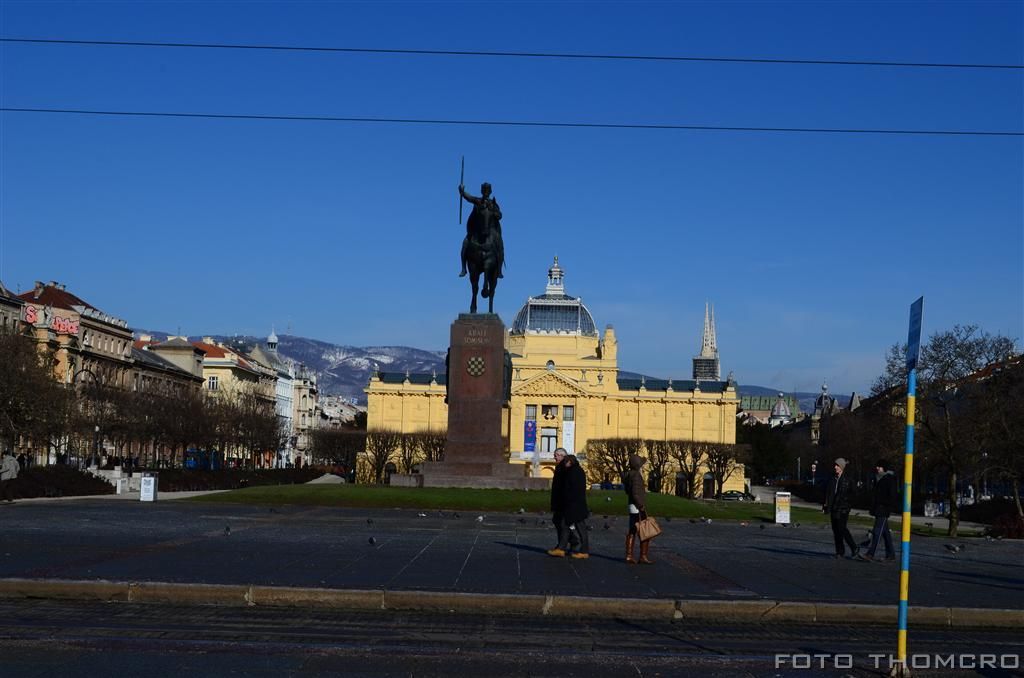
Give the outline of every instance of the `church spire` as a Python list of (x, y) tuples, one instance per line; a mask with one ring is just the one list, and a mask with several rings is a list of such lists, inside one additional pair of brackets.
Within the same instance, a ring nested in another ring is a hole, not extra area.
[(706, 302), (705, 309), (705, 316), (700, 357), (711, 358), (716, 358), (718, 357), (713, 306)]
[(720, 380), (720, 365), (717, 347), (714, 312), (713, 306), (706, 301), (704, 324), (700, 354), (693, 358), (693, 379), (698, 380), (716, 381)]

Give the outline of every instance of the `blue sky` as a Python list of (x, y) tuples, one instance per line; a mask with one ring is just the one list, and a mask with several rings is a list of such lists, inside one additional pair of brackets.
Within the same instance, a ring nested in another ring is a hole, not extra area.
[[(1021, 137), (902, 136), (529, 128), (87, 117), (0, 113), (0, 279), (14, 290), (51, 278), (133, 326), (196, 334), (286, 332), (351, 345), (399, 344), (442, 350), (452, 318), (468, 306), (468, 284), (457, 276), (460, 239), (456, 192), (460, 156), (466, 155), (466, 185), (490, 181), (503, 210), (508, 267), (495, 308), (508, 324), (528, 294), (542, 293), (547, 269), (556, 253), (566, 272), (567, 292), (582, 296), (600, 327), (613, 323), (620, 340), (620, 367), (659, 376), (685, 378), (699, 346), (705, 300), (715, 303), (722, 364), (743, 383), (812, 391), (826, 378), (836, 392), (864, 391), (881, 369), (886, 346), (905, 338), (909, 303), (925, 294), (925, 333), (969, 322), (1019, 339), (1024, 336), (1024, 146)], [(843, 128), (1022, 130), (1024, 72), (1016, 70), (558, 60), (6, 44), (0, 45), (2, 106), (220, 113)], [(3, 37), (433, 49), (1024, 64), (1022, 3), (534, 3), (6, 2), (0, 6)]]

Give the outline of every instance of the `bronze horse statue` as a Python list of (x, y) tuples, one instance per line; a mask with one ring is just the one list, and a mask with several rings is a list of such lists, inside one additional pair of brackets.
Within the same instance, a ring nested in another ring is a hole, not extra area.
[[(488, 312), (493, 313), (494, 297), (498, 279), (502, 277), (502, 269), (504, 262), (504, 254), (500, 220), (502, 215), (496, 200), (491, 196), (491, 185), (485, 182), (481, 187), (481, 197), (476, 197), (465, 193), (463, 185), (459, 187), (460, 195), (474, 206), (467, 222), (467, 234), (462, 247), (462, 257), (463, 269), (459, 277), (467, 275), (467, 267), (472, 290), (470, 313), (477, 313), (477, 294), (488, 299)], [(484, 281), (482, 291), (478, 285), (482, 274)]]

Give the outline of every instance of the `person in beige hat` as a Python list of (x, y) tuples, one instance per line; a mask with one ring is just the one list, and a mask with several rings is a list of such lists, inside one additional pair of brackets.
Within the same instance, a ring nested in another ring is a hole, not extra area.
[(834, 536), (835, 548), (834, 558), (839, 559), (845, 555), (844, 543), (849, 546), (852, 558), (856, 558), (858, 554), (858, 548), (847, 526), (854, 486), (844, 471), (849, 462), (841, 457), (834, 460), (834, 468), (835, 476), (828, 483), (823, 512), (830, 514), (832, 531)]

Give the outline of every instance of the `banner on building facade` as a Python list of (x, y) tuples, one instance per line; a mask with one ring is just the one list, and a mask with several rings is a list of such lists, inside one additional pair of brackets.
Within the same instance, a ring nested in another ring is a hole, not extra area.
[(562, 446), (571, 454), (575, 453), (574, 444), (575, 446), (575, 421), (563, 421)]
[(536, 440), (537, 434), (536, 421), (530, 420), (524, 421), (524, 452), (534, 452), (536, 448)]

